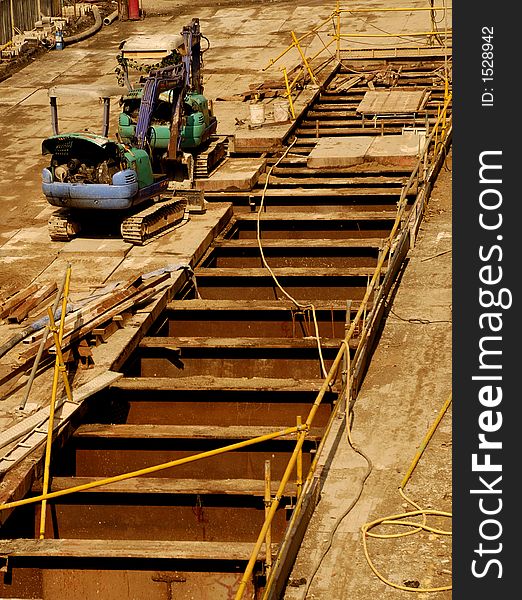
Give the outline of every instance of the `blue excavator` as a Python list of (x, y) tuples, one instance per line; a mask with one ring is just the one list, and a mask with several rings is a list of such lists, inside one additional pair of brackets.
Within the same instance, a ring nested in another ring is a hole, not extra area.
[[(48, 220), (51, 240), (67, 241), (78, 235), (83, 220), (117, 216), (121, 224), (121, 234), (125, 241), (141, 245), (169, 229), (183, 218), (187, 203), (186, 196), (172, 192), (172, 182), (185, 181), (185, 187), (192, 187), (194, 157), (201, 153), (207, 165), (209, 156), (222, 158), (225, 152), (217, 153), (210, 148), (217, 124), (202, 93), (199, 20), (195, 19), (183, 31), (184, 46), (176, 63), (151, 70), (140, 86), (122, 98), (123, 111), (120, 116), (117, 140), (108, 139), (110, 100), (111, 92), (100, 92), (104, 102), (103, 129), (101, 135), (84, 132), (61, 134), (58, 129), (57, 93), (49, 90), (54, 135), (42, 141), (42, 153), (51, 155), (50, 165), (42, 170), (42, 190), (49, 204), (60, 208)], [(130, 108), (138, 100), (138, 107)]]

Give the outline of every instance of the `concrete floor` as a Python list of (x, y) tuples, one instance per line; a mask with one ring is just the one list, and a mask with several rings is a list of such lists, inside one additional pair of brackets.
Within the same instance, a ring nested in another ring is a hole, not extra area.
[[(244, 92), (250, 84), (281, 76), (281, 66), (292, 67), (298, 60), (294, 50), (268, 71), (261, 70), (291, 43), (290, 30), (299, 35), (330, 15), (336, 3), (313, 0), (258, 2), (241, 1), (200, 2), (195, 13), (191, 3), (162, 0), (143, 0), (147, 17), (141, 22), (116, 23), (100, 31), (94, 38), (46, 55), (0, 84), (1, 131), (0, 200), (3, 216), (0, 225), (0, 297), (4, 297), (36, 280), (57, 279), (67, 261), (73, 264), (72, 292), (78, 294), (130, 272), (142, 272), (187, 256), (212, 227), (211, 216), (191, 221), (183, 231), (183, 237), (165, 236), (155, 248), (128, 248), (116, 239), (104, 246), (90, 240), (73, 245), (48, 242), (47, 220), (51, 211), (40, 192), (40, 172), (48, 160), (40, 155), (42, 140), (51, 133), (47, 89), (51, 85), (82, 82), (113, 85), (117, 44), (131, 34), (177, 32), (193, 17), (200, 17), (203, 32), (211, 40), (212, 48), (205, 57), (205, 94), (212, 99), (220, 124), (218, 133), (231, 136), (242, 132), (235, 120), (248, 118), (248, 103), (218, 101), (218, 97)], [(413, 249), (378, 348), (356, 404), (353, 434), (356, 443), (372, 458), (373, 470), (353, 511), (341, 522), (330, 549), (311, 584), (307, 598), (363, 600), (380, 597), (396, 599), (411, 597), (411, 592), (398, 591), (382, 583), (371, 573), (362, 554), (359, 527), (369, 520), (404, 510), (397, 488), (423, 437), (449, 392), (451, 377), (451, 254), (445, 253), (451, 246), (450, 174), (445, 171), (433, 193), (428, 218)], [(294, 571), (293, 579), (309, 578), (319, 560), (336, 520), (358, 492), (367, 464), (342, 442)], [(449, 580), (450, 541), (421, 535), (405, 538), (400, 547), (386, 548), (373, 539), (370, 547), (381, 570), (394, 581), (418, 580), (424, 586)], [(451, 502), (450, 481), (451, 430), (448, 413), (406, 492), (423, 505), (448, 510)], [(373, 13), (349, 17), (355, 31), (424, 31), (430, 28), (427, 13)], [(64, 130), (100, 129), (101, 107), (88, 102), (61, 106), (60, 115)], [(16, 420), (16, 400), (4, 396), (0, 403), (0, 429)], [(353, 47), (390, 43), (383, 38), (351, 39)], [(287, 599), (303, 598), (304, 586), (290, 587)], [(1, 342), (12, 334), (12, 326), (0, 325)], [(404, 6), (400, 0), (394, 0), (377, 6)], [(309, 52), (323, 43), (316, 37)], [(359, 5), (376, 8), (376, 4), (362, 1)], [(113, 102), (112, 123), (119, 107)], [(436, 596), (450, 599), (450, 591)], [(417, 0), (408, 5), (426, 6)], [(412, 43), (410, 37), (398, 43)]]

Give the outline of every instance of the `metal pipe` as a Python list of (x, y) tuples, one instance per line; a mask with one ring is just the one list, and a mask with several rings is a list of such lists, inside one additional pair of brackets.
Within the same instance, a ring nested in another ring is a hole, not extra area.
[[(11, 502), (0, 505), (0, 511), (14, 508), (55, 498), (117, 482), (152, 473), (225, 453), (260, 443), (283, 436), (299, 432), (298, 427), (291, 427), (273, 433), (260, 436), (212, 450), (142, 469), (76, 486), (62, 490)], [(306, 425), (302, 425), (302, 429), (307, 429)]]
[(386, 8), (365, 8), (343, 9), (339, 12), (354, 13), (358, 13), (369, 12), (373, 13), (378, 12), (383, 12), (420, 11), (447, 10), (452, 10), (452, 7), (439, 6), (435, 7), (408, 7)]
[(314, 75), (304, 53), (293, 30), (291, 33), (292, 38), (306, 68), (312, 82), (316, 85), (318, 85)]
[(362, 38), (369, 37), (373, 38), (402, 37), (427, 36), (432, 36), (434, 32), (430, 31), (423, 31), (419, 32), (408, 32), (390, 33), (386, 33), (374, 34), (366, 33), (340, 34), (340, 38)]
[(336, 14), (337, 18), (336, 29), (336, 56), (338, 61), (340, 62), (340, 39), (341, 41), (340, 32), (341, 32), (340, 19), (341, 14), (340, 9), (340, 0), (337, 0), (336, 5)]
[[(265, 511), (265, 519), (267, 518), (269, 513), (271, 502), (271, 464), (270, 460), (265, 460), (265, 487), (264, 491)], [(266, 574), (268, 579), (272, 566), (272, 558), (271, 535), (271, 528), (269, 527), (265, 536), (266, 556), (265, 562), (266, 568)]]
[(10, 15), (11, 35), (13, 39), (16, 34), (16, 29), (14, 19), (14, 13), (13, 0), (9, 0)]
[(422, 455), (439, 424), (446, 412), (452, 400), (452, 393), (450, 392), (435, 421), (430, 428), (425, 437), (411, 464), (400, 485), (400, 489), (404, 488), (409, 480)]
[(102, 136), (107, 137), (109, 132), (110, 116), (110, 97), (103, 97), (103, 113)]
[[(297, 459), (296, 468), (296, 480), (297, 498), (299, 498), (301, 494), (303, 482), (303, 466), (302, 449), (300, 449)], [(302, 424), (302, 419), (300, 415), (297, 418), (297, 425), (299, 428)], [(306, 435), (306, 432), (298, 434), (301, 435)]]
[(103, 20), (103, 25), (109, 25), (113, 23), (117, 18), (118, 20), (118, 9), (115, 10), (115, 11), (106, 16)]
[(59, 135), (58, 118), (57, 96), (50, 96), (51, 121), (52, 127), (53, 135)]
[(290, 89), (286, 67), (283, 67), (283, 72), (287, 94), (288, 101), (291, 113), (293, 119), (295, 119), (295, 112), (291, 93), (291, 89)]
[(88, 29), (78, 34), (66, 37), (63, 38), (64, 45), (69, 45), (83, 40), (89, 37), (98, 31), (102, 27), (103, 23), (98, 7), (94, 4), (91, 9), (95, 19), (95, 23)]

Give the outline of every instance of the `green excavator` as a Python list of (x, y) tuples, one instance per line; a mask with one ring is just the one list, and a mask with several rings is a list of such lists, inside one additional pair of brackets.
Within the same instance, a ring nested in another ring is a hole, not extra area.
[(182, 32), (183, 41), (179, 59), (166, 66), (151, 69), (138, 87), (129, 90), (121, 100), (123, 110), (119, 117), (119, 128), (117, 141), (108, 138), (110, 101), (111, 92), (100, 93), (104, 103), (104, 121), (101, 135), (83, 132), (62, 134), (58, 132), (57, 94), (50, 90), (53, 135), (42, 142), (42, 153), (51, 155), (50, 166), (43, 169), (42, 188), (48, 202), (58, 208), (48, 221), (51, 240), (69, 241), (79, 233), (83, 220), (117, 216), (120, 220), (123, 239), (134, 244), (143, 244), (167, 230), (182, 219), (186, 210), (187, 200), (183, 193), (174, 191), (178, 181), (185, 190), (193, 187), (195, 176), (194, 164), (199, 160), (209, 169), (225, 155), (224, 144), (215, 144), (217, 122), (204, 96), (201, 81), (201, 54), (199, 19), (194, 19)]

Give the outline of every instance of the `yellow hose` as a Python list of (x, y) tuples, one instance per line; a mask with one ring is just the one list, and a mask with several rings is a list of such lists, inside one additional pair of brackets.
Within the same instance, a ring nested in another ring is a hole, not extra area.
[[(369, 566), (377, 577), (386, 584), (400, 590), (414, 592), (432, 592), (447, 591), (452, 589), (451, 585), (427, 588), (414, 588), (392, 582), (380, 573), (370, 558), (367, 543), (367, 537), (385, 539), (400, 538), (423, 531), (427, 531), (433, 534), (451, 536), (452, 532), (426, 525), (427, 516), (434, 516), (452, 518), (452, 513), (443, 511), (429, 509), (423, 509), (406, 495), (403, 490), (408, 482), (422, 455), (452, 401), (452, 394), (450, 393), (434, 422), (427, 433), (399, 487), (399, 492), (404, 499), (417, 509), (413, 511), (386, 516), (364, 524), (361, 528), (364, 554)], [(381, 525), (392, 525), (410, 528), (410, 531), (391, 534), (383, 534), (371, 533), (370, 530)], [(422, 516), (422, 522), (406, 520), (417, 516)]]

